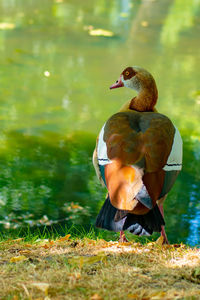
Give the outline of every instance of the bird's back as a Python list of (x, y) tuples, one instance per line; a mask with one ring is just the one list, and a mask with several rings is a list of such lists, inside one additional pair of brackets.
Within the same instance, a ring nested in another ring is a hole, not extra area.
[[(176, 171), (176, 177), (181, 166), (182, 147), (180, 135), (170, 120), (164, 115), (154, 112), (139, 112), (128, 110), (129, 111), (120, 112), (110, 117), (101, 130), (97, 145), (97, 152), (98, 162), (103, 177), (109, 192), (112, 204), (119, 209), (134, 210), (134, 213), (141, 213), (140, 209), (142, 209), (142, 213), (153, 207), (161, 194), (163, 189), (166, 173), (165, 168), (171, 171)], [(176, 161), (171, 162), (171, 169), (168, 162), (172, 152), (176, 152)], [(168, 184), (165, 195), (170, 190)]]

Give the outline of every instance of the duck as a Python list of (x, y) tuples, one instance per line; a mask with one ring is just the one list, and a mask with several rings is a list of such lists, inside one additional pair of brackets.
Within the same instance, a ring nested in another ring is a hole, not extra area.
[(125, 87), (135, 90), (138, 94), (123, 105), (120, 110), (111, 116), (102, 127), (96, 141), (96, 146), (93, 153), (93, 164), (98, 178), (100, 182), (107, 190), (107, 196), (96, 219), (96, 227), (116, 232), (120, 232), (119, 242), (127, 242), (125, 231), (129, 231), (134, 235), (142, 236), (144, 235), (148, 236), (153, 234), (153, 232), (160, 232), (163, 245), (169, 243), (165, 229), (164, 211), (163, 204), (169, 192), (172, 188), (182, 167), (182, 139), (178, 129), (168, 117), (158, 112), (155, 107), (158, 97), (158, 92), (155, 80), (151, 74), (143, 68), (138, 66), (126, 67), (120, 75), (118, 80), (110, 86), (111, 90), (118, 88)]

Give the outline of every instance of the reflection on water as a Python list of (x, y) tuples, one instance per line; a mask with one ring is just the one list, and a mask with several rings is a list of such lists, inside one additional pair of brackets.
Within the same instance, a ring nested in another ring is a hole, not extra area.
[[(39, 220), (44, 214), (51, 220), (73, 219), (75, 223), (92, 224), (106, 193), (97, 182), (91, 162), (91, 158), (96, 136), (104, 121), (132, 96), (132, 91), (125, 89), (110, 92), (108, 87), (117, 78), (124, 67), (130, 65), (141, 65), (153, 73), (158, 84), (159, 96), (158, 110), (169, 116), (179, 128), (184, 138), (184, 168), (166, 202), (166, 216), (167, 230), (170, 240), (175, 242), (182, 241), (194, 244), (200, 243), (199, 233), (200, 229), (199, 211), (200, 151), (200, 125), (199, 121), (200, 105), (200, 91), (198, 70), (200, 69), (199, 37), (200, 21), (200, 0), (131, 1), (127, 0), (96, 1), (86, 0), (83, 7), (81, 0), (30, 1), (2, 0), (0, 4), (0, 113), (1, 131), (0, 164), (1, 168), (0, 179), (0, 202), (1, 222), (12, 212), (9, 218), (18, 222), (21, 214), (32, 213), (34, 218)], [(101, 29), (99, 36), (90, 35), (91, 30)], [(111, 32), (112, 36), (106, 36), (105, 32)], [(75, 206), (84, 207), (79, 209)]]
[[(1, 177), (1, 204), (4, 217), (9, 210), (18, 213), (32, 212), (36, 218), (46, 213), (51, 219), (62, 219), (70, 215), (71, 210), (67, 204), (71, 204), (73, 201), (75, 208), (72, 204), (72, 211), (78, 208), (76, 203), (80, 203), (89, 211), (82, 210), (82, 222), (86, 221), (84, 215), (87, 217), (91, 215), (90, 213), (96, 206), (90, 195), (89, 181), (94, 177), (91, 160), (92, 151), (91, 151), (94, 141), (94, 137), (88, 134), (81, 133), (77, 133), (67, 138), (54, 133), (45, 133), (44, 137), (26, 135), (18, 132), (12, 132), (7, 135), (6, 145), (7, 149), (0, 157), (0, 163), (2, 172)], [(92, 204), (88, 208), (88, 203)], [(80, 222), (79, 217), (76, 221)]]
[[(189, 215), (189, 230), (188, 234), (187, 241), (190, 245), (195, 245), (199, 243), (199, 233), (200, 215), (200, 208), (199, 204), (195, 203), (197, 202), (196, 199), (199, 199), (199, 192), (196, 192), (199, 187), (193, 184), (192, 189), (194, 189), (194, 192), (192, 192), (189, 199), (190, 199), (191, 206), (193, 206), (193, 212), (189, 209), (186, 216), (185, 217), (187, 220)], [(194, 202), (194, 203), (191, 202), (195, 201)]]

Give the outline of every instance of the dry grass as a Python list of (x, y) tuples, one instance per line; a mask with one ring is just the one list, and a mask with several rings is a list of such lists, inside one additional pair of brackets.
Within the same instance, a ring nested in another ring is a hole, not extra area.
[(11, 299), (15, 300), (24, 299), (89, 299), (93, 300), (110, 299), (200, 299), (200, 250), (196, 248), (192, 249), (183, 245), (161, 246), (159, 242), (151, 243), (144, 245), (132, 242), (125, 244), (121, 244), (117, 242), (107, 242), (101, 239), (96, 241), (87, 238), (80, 240), (71, 240), (69, 236), (52, 241), (44, 240), (39, 240), (29, 244), (20, 239), (4, 241), (0, 243), (0, 299)]

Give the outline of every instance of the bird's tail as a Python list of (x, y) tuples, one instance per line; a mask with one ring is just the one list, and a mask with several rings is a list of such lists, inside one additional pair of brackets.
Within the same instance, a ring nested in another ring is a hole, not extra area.
[[(127, 230), (131, 232), (132, 234), (141, 236), (142, 235), (150, 235), (154, 232), (161, 232), (161, 226), (165, 224), (164, 220), (161, 214), (157, 205), (146, 214), (144, 215), (137, 215), (131, 214), (125, 211), (120, 211), (114, 207), (113, 207), (111, 203), (108, 195), (97, 217), (95, 226), (97, 227), (113, 231), (118, 231)], [(116, 212), (118, 216), (121, 215), (116, 222)]]

